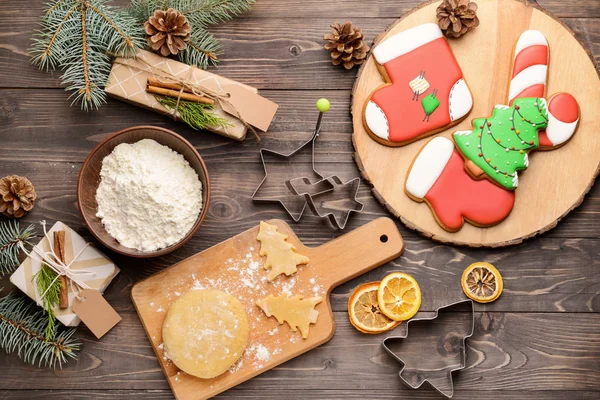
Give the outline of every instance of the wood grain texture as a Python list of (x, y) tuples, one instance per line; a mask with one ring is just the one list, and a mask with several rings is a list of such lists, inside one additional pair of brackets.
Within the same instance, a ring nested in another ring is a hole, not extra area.
[[(31, 0), (6, 0), (0, 3), (0, 175), (19, 173), (33, 180), (39, 197), (34, 210), (23, 223), (62, 220), (90, 241), (95, 241), (81, 221), (75, 198), (77, 175), (88, 152), (108, 134), (133, 125), (152, 124), (174, 130), (192, 143), (207, 163), (213, 189), (208, 214), (198, 233), (182, 248), (169, 255), (150, 260), (134, 260), (108, 252), (122, 269), (105, 294), (124, 320), (100, 342), (83, 326), (78, 330), (84, 344), (80, 359), (55, 372), (23, 364), (15, 355), (0, 354), (0, 399), (102, 399), (127, 398), (172, 399), (172, 394), (129, 297), (132, 285), (147, 277), (258, 224), (259, 220), (286, 219), (304, 245), (318, 246), (343, 234), (308, 213), (298, 224), (293, 224), (278, 205), (254, 204), (249, 197), (263, 177), (257, 151), (263, 147), (290, 152), (309, 137), (316, 117), (314, 102), (321, 96), (333, 101), (316, 148), (317, 168), (324, 173), (335, 173), (347, 180), (360, 174), (353, 160), (352, 123), (349, 111), (356, 71), (345, 72), (329, 64), (329, 55), (320, 48), (329, 24), (337, 20), (351, 20), (366, 31), (369, 42), (418, 2), (413, 0), (336, 1), (332, 0), (258, 0), (253, 11), (232, 22), (211, 29), (226, 47), (218, 73), (257, 87), (268, 98), (282, 105), (262, 144), (251, 139), (239, 144), (209, 133), (195, 131), (180, 123), (112, 99), (97, 112), (85, 113), (69, 105), (68, 96), (59, 85), (59, 73), (43, 74), (30, 65), (26, 51), (31, 33), (36, 29), (42, 3)], [(379, 280), (391, 271), (407, 271), (419, 281), (424, 296), (420, 316), (463, 296), (459, 283), (462, 270), (472, 262), (483, 260), (494, 263), (504, 276), (505, 290), (497, 302), (478, 306), (475, 335), (469, 351), (469, 368), (457, 376), (455, 399), (597, 399), (600, 394), (600, 320), (600, 265), (600, 186), (595, 186), (582, 204), (553, 230), (515, 247), (494, 250), (454, 247), (433, 242), (395, 222), (407, 245), (403, 256), (336, 288), (330, 298), (337, 329), (332, 341), (217, 396), (224, 399), (441, 399), (439, 394), (427, 386), (415, 391), (403, 386), (396, 374), (399, 369), (380, 348), (381, 336), (364, 337), (350, 326), (345, 309), (349, 295), (359, 283)], [(600, 4), (595, 0), (540, 0), (541, 5), (561, 18), (592, 52), (596, 61), (600, 61)], [(366, 212), (351, 216), (347, 232), (381, 216), (390, 216), (364, 182), (358, 195)], [(0, 280), (5, 292), (15, 290), (6, 277)]]
[[(300, 242), (289, 225), (280, 220), (268, 220), (270, 224), (277, 226), (279, 232), (288, 236), (286, 241), (295, 246), (297, 252), (311, 259), (307, 265), (301, 265), (291, 277), (279, 276), (271, 283), (259, 277), (267, 275), (263, 268), (264, 259), (258, 254), (263, 245), (257, 240), (259, 226), (254, 227), (185, 260), (135, 285), (132, 289), (132, 300), (171, 388), (178, 399), (209, 398), (275, 367), (330, 340), (336, 331), (328, 293), (338, 285), (398, 257), (403, 251), (404, 243), (393, 221), (388, 218), (380, 218), (316, 248), (309, 248)], [(250, 332), (247, 348), (263, 345), (270, 354), (267, 360), (256, 359), (252, 354), (242, 356), (233, 372), (228, 372), (213, 379), (200, 379), (180, 372), (176, 365), (166, 358), (161, 347), (163, 325), (166, 311), (179, 295), (198, 285), (204, 288), (215, 288), (231, 294), (242, 303), (250, 321)], [(256, 302), (270, 295), (278, 296), (287, 292), (288, 296), (302, 295), (306, 298), (318, 295), (324, 300), (314, 308), (320, 315), (315, 324), (311, 324), (307, 339), (298, 339), (299, 332), (293, 332), (269, 318), (256, 306)]]
[[(439, 225), (429, 207), (424, 203), (418, 203), (405, 194), (405, 181), (413, 161), (428, 140), (421, 140), (399, 148), (393, 148), (380, 145), (368, 134), (363, 124), (365, 103), (373, 92), (384, 83), (380, 68), (372, 55), (362, 67), (353, 90), (352, 110), (354, 125), (353, 141), (364, 177), (370, 181), (385, 207), (411, 228), (442, 242), (466, 245), (496, 247), (514, 244), (554, 228), (563, 217), (580, 204), (593, 184), (600, 167), (600, 142), (596, 134), (600, 127), (600, 118), (595, 117), (596, 104), (600, 103), (600, 81), (594, 64), (587, 52), (565, 27), (542, 10), (515, 0), (481, 1), (477, 13), (488, 31), (474, 31), (468, 41), (449, 41), (450, 46), (463, 71), (464, 76), (474, 97), (474, 105), (468, 117), (456, 125), (435, 135), (449, 137), (456, 131), (470, 129), (472, 119), (489, 115), (495, 104), (506, 104), (511, 66), (510, 54), (521, 32), (528, 29), (540, 29), (547, 38), (552, 55), (549, 64), (547, 97), (557, 92), (568, 92), (578, 99), (582, 116), (576, 133), (567, 145), (554, 151), (540, 152), (530, 155), (532, 162), (528, 169), (519, 176), (520, 183), (512, 212), (504, 221), (492, 227), (482, 228), (467, 223), (457, 232), (448, 232)], [(438, 2), (429, 2), (403, 17), (376, 40), (380, 43), (405, 29), (435, 20), (434, 12)], [(491, 53), (483, 56), (481, 49), (490, 49)]]

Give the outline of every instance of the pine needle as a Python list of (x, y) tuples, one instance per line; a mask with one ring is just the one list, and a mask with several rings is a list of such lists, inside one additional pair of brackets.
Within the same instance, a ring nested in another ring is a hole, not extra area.
[(0, 300), (0, 347), (8, 353), (16, 353), (25, 363), (52, 368), (60, 367), (71, 359), (77, 359), (77, 352), (82, 345), (74, 336), (76, 329), (68, 329), (59, 324), (55, 334), (51, 339), (46, 339), (44, 332), (47, 321), (46, 314), (28, 299), (22, 296), (8, 295)]
[(107, 0), (55, 0), (46, 4), (46, 9), (41, 20), (41, 30), (35, 33), (32, 39), (33, 43), (29, 51), (32, 63), (43, 70), (61, 69), (65, 72), (61, 79), (67, 90), (72, 92), (73, 103), (80, 103), (83, 110), (97, 109), (105, 101), (106, 95), (103, 89), (110, 73), (112, 59), (106, 53), (128, 56), (132, 55), (145, 44), (143, 27), (123, 10), (107, 5)]
[(56, 272), (43, 263), (41, 268), (33, 277), (37, 287), (38, 293), (43, 296), (42, 299), (42, 306), (48, 317), (48, 321), (45, 330), (45, 336), (47, 340), (55, 336), (56, 330), (56, 317), (54, 311), (54, 307), (59, 303), (62, 284)]
[(169, 96), (155, 96), (156, 100), (168, 110), (172, 112), (177, 105), (177, 110), (177, 111), (181, 119), (194, 129), (199, 130), (206, 129), (210, 127), (229, 127), (233, 125), (226, 119), (209, 111), (214, 109), (213, 105), (206, 104), (181, 100), (177, 103), (177, 99)]
[(10, 220), (8, 221), (0, 221), (0, 277), (13, 272), (19, 264), (19, 259), (18, 257), (21, 250), (21, 243), (26, 247), (30, 247), (33, 245), (30, 241), (35, 235), (32, 224), (21, 231), (18, 221), (16, 220)]

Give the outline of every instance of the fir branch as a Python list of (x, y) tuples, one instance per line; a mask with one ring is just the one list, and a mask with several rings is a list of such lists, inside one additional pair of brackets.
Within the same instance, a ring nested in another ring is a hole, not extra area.
[(42, 306), (48, 317), (48, 321), (45, 330), (45, 336), (47, 340), (55, 336), (56, 330), (56, 316), (54, 312), (54, 307), (59, 303), (62, 284), (56, 272), (43, 263), (40, 270), (33, 276), (38, 292), (42, 298)]
[(233, 126), (228, 120), (210, 111), (214, 109), (213, 105), (180, 100), (178, 105), (176, 98), (165, 96), (155, 96), (156, 100), (164, 107), (171, 112), (176, 108), (180, 118), (195, 130), (201, 130), (210, 127), (216, 127), (218, 126), (225, 127)]
[(80, 342), (74, 337), (75, 328), (68, 329), (61, 326), (57, 328), (56, 335), (48, 340), (43, 334), (46, 323), (46, 317), (43, 311), (39, 309), (36, 304), (23, 296), (9, 295), (0, 300), (0, 347), (8, 353), (16, 353), (25, 363), (52, 368), (60, 367), (70, 359), (77, 359), (77, 352), (81, 346)]
[(82, 2), (80, 7), (81, 19), (81, 32), (82, 62), (84, 83), (84, 87), (79, 89), (79, 93), (85, 96), (83, 104), (88, 104), (91, 100), (91, 87), (89, 74), (88, 55), (89, 48), (87, 40), (86, 18), (86, 14), (87, 10), (85, 2)]
[(25, 247), (32, 246), (31, 240), (35, 235), (32, 224), (21, 231), (19, 224), (16, 220), (0, 221), (0, 277), (13, 272), (19, 264), (19, 260), (18, 257), (21, 250), (21, 244)]
[[(37, 39), (40, 41), (35, 44), (42, 48), (37, 50), (37, 56), (33, 53), (32, 63), (37, 66), (42, 70), (54, 69), (59, 60), (52, 57), (53, 53), (52, 50), (58, 37), (66, 23), (77, 8), (77, 4), (75, 4), (66, 13), (56, 28), (54, 28), (54, 32), (45, 45), (43, 39)], [(49, 15), (64, 1), (62, 0), (53, 7), (48, 10), (47, 15)], [(47, 36), (47, 34), (38, 31), (40, 36)]]
[(125, 56), (131, 56), (144, 45), (143, 27), (124, 11), (107, 5), (107, 0), (56, 0), (46, 5), (47, 9), (41, 20), (42, 29), (33, 36), (33, 42), (30, 50), (31, 62), (43, 70), (58, 68), (64, 70), (62, 81), (67, 86), (66, 90), (72, 91), (73, 103), (81, 103), (82, 109), (86, 110), (95, 109), (105, 102), (106, 95), (103, 89), (110, 73), (111, 59), (107, 54), (115, 54)]
[(222, 47), (218, 40), (205, 29), (209, 26), (227, 21), (250, 9), (255, 0), (132, 0), (128, 10), (131, 16), (135, 18), (142, 25), (152, 14), (157, 9), (164, 9), (173, 8), (184, 13), (192, 28), (192, 37), (186, 49), (178, 54), (179, 61), (205, 69), (210, 65), (217, 63), (217, 55), (222, 52)]

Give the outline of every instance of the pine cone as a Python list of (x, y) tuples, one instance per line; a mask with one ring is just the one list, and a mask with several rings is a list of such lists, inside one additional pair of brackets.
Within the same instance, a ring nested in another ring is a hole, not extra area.
[(477, 4), (468, 0), (444, 0), (436, 9), (439, 28), (447, 35), (445, 36), (458, 38), (479, 25), (479, 20), (476, 14)]
[(35, 201), (37, 197), (35, 190), (32, 183), (27, 178), (14, 175), (10, 176), (6, 176), (0, 180), (0, 212), (9, 217), (20, 218), (33, 209)]
[(363, 63), (370, 48), (365, 42), (365, 38), (361, 30), (353, 26), (352, 22), (345, 22), (342, 26), (338, 23), (331, 25), (332, 33), (324, 36), (328, 43), (324, 45), (325, 50), (331, 51), (332, 64), (336, 65), (342, 64), (347, 70), (352, 69), (355, 65), (359, 65)]
[(147, 42), (151, 49), (161, 54), (162, 56), (175, 55), (180, 51), (185, 50), (191, 37), (191, 27), (185, 15), (172, 7), (165, 11), (159, 9), (154, 11), (153, 15), (144, 23), (144, 27), (147, 37)]

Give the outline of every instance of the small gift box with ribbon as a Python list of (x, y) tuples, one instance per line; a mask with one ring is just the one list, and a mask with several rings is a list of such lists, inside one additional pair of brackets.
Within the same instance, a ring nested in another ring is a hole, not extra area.
[[(110, 259), (88, 243), (79, 235), (62, 222), (58, 222), (47, 232), (43, 221), (45, 236), (28, 254), (26, 259), (10, 277), (10, 281), (40, 306), (45, 293), (39, 292), (34, 279), (35, 274), (41, 269), (43, 264), (55, 271), (58, 279), (63, 280), (64, 304), (57, 304), (53, 310), (57, 319), (66, 326), (77, 326), (81, 321), (73, 309), (74, 300), (81, 297), (80, 295), (83, 291), (92, 290), (102, 293), (120, 271)], [(64, 231), (64, 241), (61, 237), (60, 249), (55, 248), (54, 233)]]
[[(212, 105), (211, 113), (227, 123), (224, 124), (210, 125), (205, 129), (239, 141), (245, 139), (248, 128), (256, 134), (254, 127), (266, 132), (279, 106), (259, 95), (257, 89), (186, 64), (141, 49), (134, 58), (115, 58), (105, 90), (110, 95), (130, 103), (150, 109), (163, 114), (169, 115), (176, 120), (183, 120), (192, 126), (188, 118), (184, 118), (176, 109), (184, 100)], [(172, 96), (176, 101), (176, 105), (169, 109), (159, 102), (157, 95)]]

